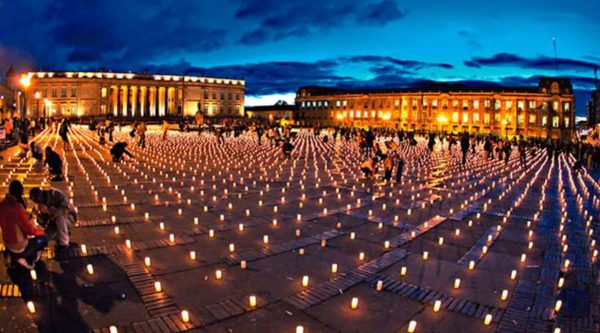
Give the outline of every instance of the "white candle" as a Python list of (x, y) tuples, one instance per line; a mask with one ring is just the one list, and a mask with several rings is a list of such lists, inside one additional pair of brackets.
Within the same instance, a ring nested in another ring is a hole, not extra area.
[(215, 272), (215, 276), (217, 280), (220, 280), (222, 277), (222, 271), (220, 270), (216, 270)]
[(433, 311), (435, 312), (439, 312), (439, 311), (441, 307), (441, 300), (436, 300), (434, 303)]
[(196, 260), (196, 251), (190, 251), (190, 259), (192, 260)]
[(161, 282), (157, 281), (154, 284), (155, 290), (156, 292), (160, 292), (162, 291), (162, 287)]
[(183, 310), (182, 312), (181, 310), (181, 317), (183, 322), (185, 323), (189, 322), (189, 312), (187, 310)]
[(485, 318), (484, 319), (484, 326), (485, 324), (487, 326), (491, 324), (493, 318), (491, 314), (486, 314)]
[(456, 278), (454, 282), (454, 289), (459, 289), (461, 281), (459, 278)]
[(33, 302), (32, 301), (28, 301), (27, 303), (27, 307), (30, 313), (32, 313), (32, 314), (36, 312), (35, 306)]
[(353, 297), (351, 301), (351, 309), (357, 309), (358, 307), (358, 301), (359, 301), (357, 297)]
[(302, 281), (302, 285), (303, 287), (307, 287), (309, 283), (309, 277), (305, 275), (304, 277), (303, 275)]
[(149, 257), (145, 257), (144, 259), (144, 263), (146, 267), (150, 267), (151, 265), (151, 258)]
[(411, 320), (409, 323), (407, 330), (408, 333), (414, 333), (416, 329), (417, 323), (415, 320)]
[(256, 308), (257, 303), (256, 296), (252, 295), (249, 298), (249, 303), (250, 307), (254, 308), (255, 306)]

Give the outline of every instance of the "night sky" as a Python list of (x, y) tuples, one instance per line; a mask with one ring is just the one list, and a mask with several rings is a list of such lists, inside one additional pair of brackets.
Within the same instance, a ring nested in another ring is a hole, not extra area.
[(54, 1), (48, 0), (0, 0), (0, 72), (12, 64), (18, 69), (57, 70), (104, 70), (217, 76), (243, 78), (247, 81), (247, 105), (266, 104), (284, 98), (291, 102), (298, 86), (311, 84), (344, 87), (403, 87), (423, 84), (425, 80), (458, 81), (470, 85), (535, 85), (539, 76), (556, 74), (552, 37), (557, 39), (558, 75), (571, 78), (576, 90), (577, 115), (585, 115), (585, 105), (594, 86), (594, 68), (600, 67), (600, 0), (413, 1), (399, 0), (327, 0), (301, 1), (287, 0), (91, 0)]

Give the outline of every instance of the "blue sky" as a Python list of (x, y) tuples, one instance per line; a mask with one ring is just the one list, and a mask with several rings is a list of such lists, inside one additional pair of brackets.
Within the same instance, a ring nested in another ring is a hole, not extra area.
[(532, 85), (541, 75), (556, 75), (552, 38), (557, 40), (558, 75), (572, 78), (577, 94), (577, 113), (583, 116), (585, 103), (594, 85), (594, 68), (600, 67), (600, 0), (448, 1), (358, 0), (333, 1), (229, 0), (98, 0), (73, 1), (29, 0), (0, 0), (0, 71), (13, 64), (19, 69), (76, 70), (98, 69), (226, 76), (247, 80), (247, 104), (265, 104), (280, 98), (293, 99), (293, 93), (299, 86), (311, 84), (345, 87), (403, 87), (417, 84), (423, 80), (460, 81), (469, 84), (495, 84)]

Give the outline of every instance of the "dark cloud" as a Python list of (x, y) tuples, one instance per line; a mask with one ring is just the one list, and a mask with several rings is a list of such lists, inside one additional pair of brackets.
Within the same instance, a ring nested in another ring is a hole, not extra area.
[(370, 26), (382, 26), (405, 17), (406, 12), (400, 8), (395, 0), (352, 0), (342, 1), (328, 0), (301, 2), (273, 0), (239, 0), (240, 6), (234, 16), (239, 19), (254, 21), (258, 20), (258, 26), (242, 34), (238, 41), (246, 45), (256, 45), (271, 41), (275, 41), (291, 37), (304, 37), (316, 33), (320, 33), (345, 24), (356, 24)]
[(372, 55), (361, 55), (357, 56), (342, 57), (337, 60), (347, 63), (367, 63), (388, 64), (402, 67), (406, 69), (415, 70), (419, 70), (425, 68), (429, 68), (436, 67), (446, 69), (451, 69), (454, 67), (452, 65), (444, 63), (430, 63), (418, 61), (410, 60), (405, 60), (397, 59), (392, 57)]
[(463, 63), (467, 66), (475, 68), (490, 67), (513, 67), (526, 69), (543, 70), (554, 70), (558, 64), (558, 70), (566, 70), (580, 72), (594, 70), (592, 69), (600, 67), (599, 63), (595, 62), (586, 61), (562, 58), (555, 59), (551, 57), (541, 56), (530, 58), (524, 57), (509, 53), (499, 53), (491, 57), (475, 57)]

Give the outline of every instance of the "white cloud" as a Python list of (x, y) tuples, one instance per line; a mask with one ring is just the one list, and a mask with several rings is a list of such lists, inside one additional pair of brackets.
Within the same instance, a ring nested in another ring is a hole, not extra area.
[(245, 105), (248, 106), (271, 105), (273, 105), (280, 100), (284, 100), (289, 104), (294, 104), (295, 97), (295, 93), (289, 93), (285, 94), (277, 94), (258, 96), (245, 96)]

